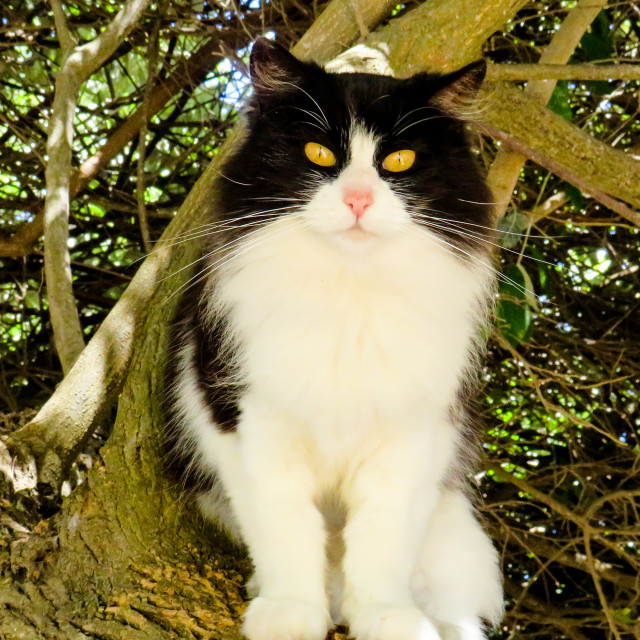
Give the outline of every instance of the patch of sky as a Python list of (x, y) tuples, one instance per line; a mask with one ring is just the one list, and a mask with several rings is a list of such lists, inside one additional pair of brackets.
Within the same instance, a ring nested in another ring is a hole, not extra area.
[(609, 99), (605, 97), (598, 105), (595, 111), (596, 113), (599, 112), (603, 112), (610, 111), (612, 107), (612, 105)]

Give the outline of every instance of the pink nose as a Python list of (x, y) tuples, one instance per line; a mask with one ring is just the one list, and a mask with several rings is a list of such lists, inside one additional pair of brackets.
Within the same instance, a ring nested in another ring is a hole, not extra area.
[(371, 191), (367, 189), (355, 189), (344, 192), (343, 201), (351, 208), (356, 220), (359, 220), (362, 216), (367, 208), (373, 203), (373, 195)]

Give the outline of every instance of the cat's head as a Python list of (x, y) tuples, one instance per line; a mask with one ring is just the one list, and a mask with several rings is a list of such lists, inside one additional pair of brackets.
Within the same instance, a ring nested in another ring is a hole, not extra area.
[(283, 216), (294, 216), (310, 229), (347, 248), (368, 246), (407, 230), (422, 229), (465, 251), (486, 251), (491, 231), (491, 196), (474, 162), (459, 115), (462, 105), (468, 105), (482, 82), (486, 66), (478, 62), (450, 75), (420, 74), (404, 80), (363, 73), (331, 74), (314, 64), (299, 61), (280, 46), (262, 37), (255, 42), (251, 56), (251, 74), (254, 93), (248, 109), (248, 132), (244, 141), (222, 169), (222, 200), (226, 216), (238, 219), (238, 226), (251, 230), (257, 224)]

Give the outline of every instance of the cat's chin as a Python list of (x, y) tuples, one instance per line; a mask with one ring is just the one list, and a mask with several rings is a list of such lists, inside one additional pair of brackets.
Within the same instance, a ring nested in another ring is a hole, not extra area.
[(380, 233), (366, 229), (359, 225), (355, 225), (343, 230), (334, 232), (330, 235), (333, 242), (337, 245), (345, 250), (353, 252), (360, 252), (372, 249), (379, 245), (384, 240), (385, 236)]
[(350, 239), (355, 242), (362, 242), (369, 241), (375, 238), (379, 238), (379, 234), (375, 232), (365, 228), (359, 225), (354, 225), (349, 228), (343, 231), (342, 233), (345, 237)]

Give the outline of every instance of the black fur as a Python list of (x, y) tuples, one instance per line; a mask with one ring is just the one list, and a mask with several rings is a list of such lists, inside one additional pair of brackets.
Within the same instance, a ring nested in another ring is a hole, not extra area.
[(210, 329), (210, 322), (202, 317), (205, 312), (204, 303), (195, 293), (187, 291), (182, 297), (172, 326), (169, 356), (165, 372), (164, 408), (167, 419), (164, 442), (169, 474), (186, 489), (201, 491), (212, 488), (214, 480), (209, 473), (203, 474), (194, 463), (196, 459), (194, 446), (180, 437), (182, 432), (175, 423), (174, 393), (181, 363), (179, 357), (180, 348), (188, 342), (196, 346), (191, 364), (198, 386), (209, 412), (210, 419), (222, 433), (235, 431), (239, 415), (238, 398), (243, 389), (228, 383), (232, 374), (230, 363), (222, 355), (221, 337), (223, 332), (222, 319)]

